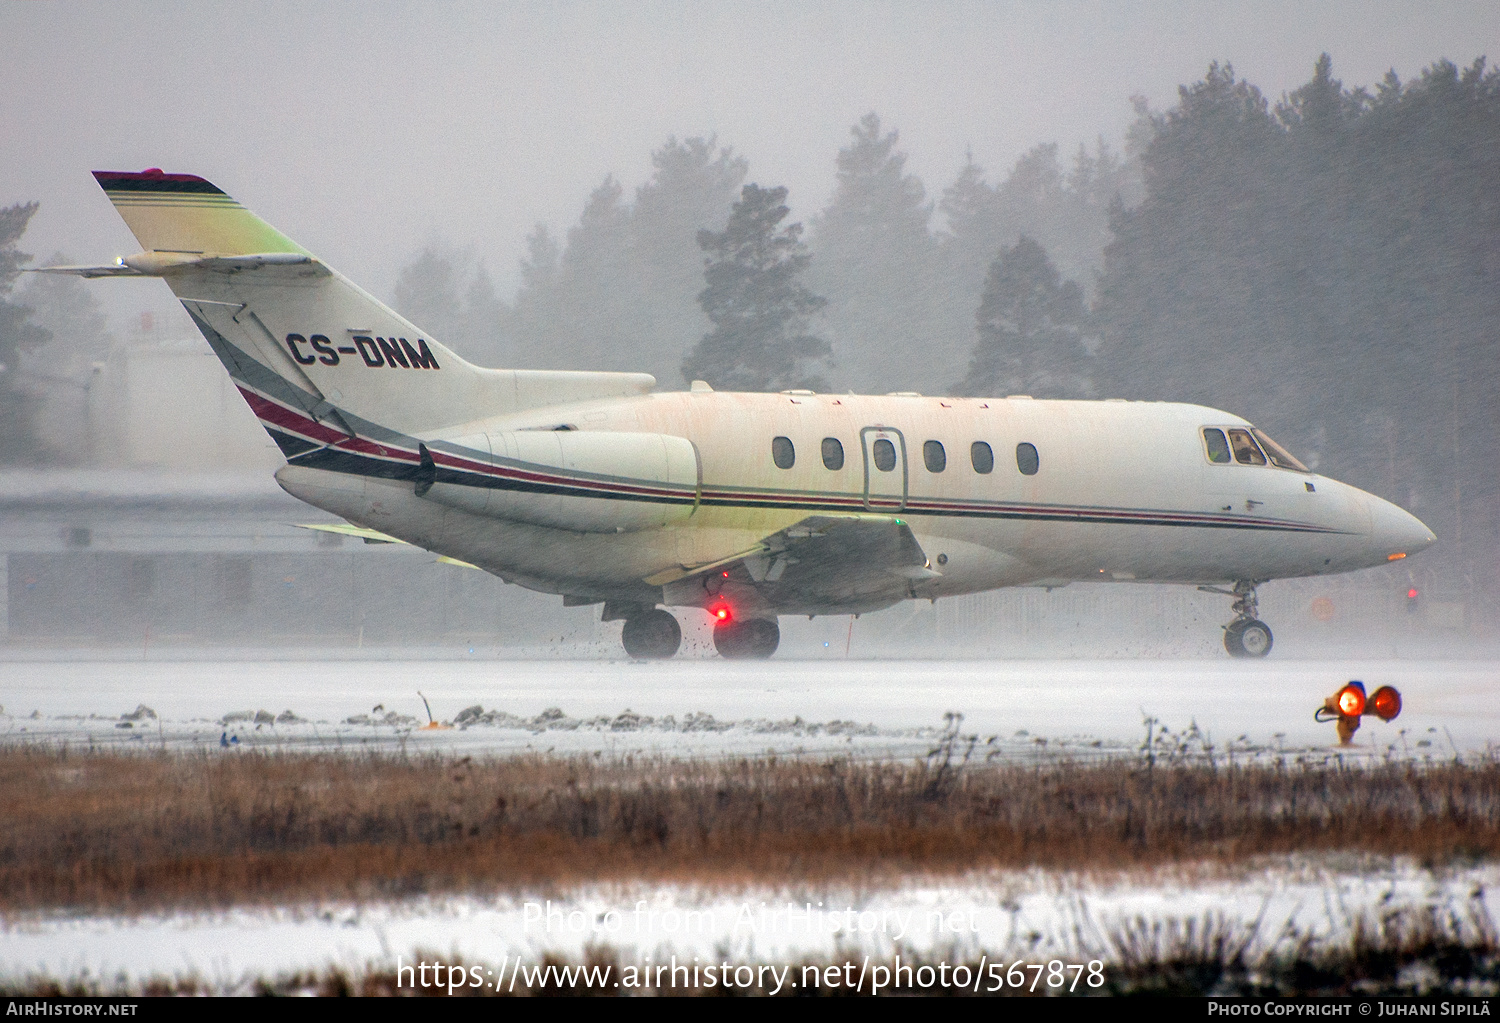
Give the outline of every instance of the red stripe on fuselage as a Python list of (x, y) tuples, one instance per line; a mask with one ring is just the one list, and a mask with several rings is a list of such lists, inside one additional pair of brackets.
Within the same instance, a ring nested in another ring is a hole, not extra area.
[[(896, 498), (872, 497), (869, 508), (893, 512), (974, 515), (1023, 516), (1065, 521), (1075, 519), (1108, 520), (1126, 524), (1172, 524), (1271, 528), (1318, 532), (1337, 532), (1326, 527), (1264, 518), (1243, 518), (1203, 513), (1025, 505), (909, 499), (903, 504)], [(699, 496), (693, 491), (576, 478), (482, 462), (450, 453), (428, 450), (437, 465), (482, 476), (595, 492), (602, 498), (614, 495), (688, 500)], [(418, 452), (349, 436), (324, 426), (302, 412), (281, 405), (243, 387), (238, 388), (260, 420), (340, 450), (414, 464), (421, 460)], [(863, 495), (798, 494), (757, 491), (704, 491), (700, 497), (704, 502), (739, 501), (765, 506), (787, 505), (824, 507), (830, 509), (867, 510)]]
[(259, 419), (283, 429), (325, 444), (332, 444), (339, 440), (348, 439), (346, 434), (326, 427), (304, 414), (275, 403), (241, 385), (238, 390)]
[[(390, 446), (356, 436), (352, 438), (317, 422), (304, 413), (276, 403), (244, 387), (239, 387), (240, 392), (259, 419), (283, 429), (341, 450), (416, 464), (421, 460), (418, 452)], [(429, 450), (436, 464), (482, 475), (541, 484), (632, 495), (692, 499), (697, 492), (620, 483), (577, 479), (479, 462), (459, 456)]]

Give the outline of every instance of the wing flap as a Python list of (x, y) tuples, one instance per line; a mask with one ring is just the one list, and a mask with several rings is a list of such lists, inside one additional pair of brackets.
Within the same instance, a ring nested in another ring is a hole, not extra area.
[[(814, 587), (825, 579), (837, 590), (851, 584), (922, 579), (938, 575), (906, 522), (898, 517), (863, 514), (852, 516), (811, 516), (767, 539), (766, 580), (801, 588)], [(773, 581), (777, 558), (784, 566)]]
[(845, 606), (851, 601), (897, 599), (908, 594), (914, 582), (939, 576), (906, 521), (896, 517), (876, 514), (813, 515), (762, 539), (755, 548), (706, 565), (670, 570), (644, 580), (653, 585), (664, 585), (664, 596), (670, 603), (699, 603), (704, 595), (732, 589), (749, 591), (768, 606)]

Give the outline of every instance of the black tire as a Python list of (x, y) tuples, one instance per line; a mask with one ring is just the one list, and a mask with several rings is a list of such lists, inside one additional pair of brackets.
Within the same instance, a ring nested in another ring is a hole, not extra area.
[(1268, 626), (1256, 619), (1244, 619), (1231, 623), (1225, 630), (1224, 643), (1226, 650), (1232, 657), (1252, 659), (1265, 658), (1269, 653), (1273, 644), (1273, 636)]
[(775, 619), (754, 618), (717, 623), (714, 630), (715, 647), (721, 657), (728, 659), (768, 659), (775, 653), (779, 645), (779, 626)]
[(643, 614), (626, 619), (622, 631), (622, 642), (628, 655), (635, 659), (665, 659), (673, 657), (678, 651), (681, 640), (681, 629), (674, 616), (663, 609), (654, 609)]

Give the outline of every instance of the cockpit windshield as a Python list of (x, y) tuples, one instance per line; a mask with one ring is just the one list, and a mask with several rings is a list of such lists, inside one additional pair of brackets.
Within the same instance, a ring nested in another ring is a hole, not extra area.
[(1274, 466), (1306, 473), (1311, 472), (1308, 468), (1260, 429), (1251, 429), (1254, 436)]
[(1260, 429), (1202, 427), (1201, 432), (1207, 457), (1211, 463), (1226, 465), (1234, 463), (1257, 466), (1273, 465), (1277, 467), (1305, 473), (1312, 471)]
[(1243, 429), (1230, 429), (1228, 432), (1230, 444), (1233, 450), (1236, 462), (1247, 465), (1258, 465), (1263, 466), (1267, 464), (1267, 460), (1248, 431)]

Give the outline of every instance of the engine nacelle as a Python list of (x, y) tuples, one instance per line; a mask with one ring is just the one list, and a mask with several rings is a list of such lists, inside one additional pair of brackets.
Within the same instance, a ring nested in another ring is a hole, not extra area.
[[(690, 441), (674, 435), (596, 431), (512, 431), (471, 435), (429, 445), (433, 473), (431, 486), (418, 490), (426, 498), (476, 514), (579, 532), (622, 532), (655, 528), (688, 518), (697, 506), (700, 475), (697, 452)], [(458, 456), (449, 445), (467, 450), (473, 454)], [(474, 454), (487, 455), (485, 463), (474, 463)]]

